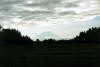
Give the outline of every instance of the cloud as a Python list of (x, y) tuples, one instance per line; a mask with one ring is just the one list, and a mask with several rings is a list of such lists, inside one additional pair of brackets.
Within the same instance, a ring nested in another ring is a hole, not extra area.
[(10, 1), (6, 0), (1, 0), (0, 3), (0, 24), (8, 26), (13, 25), (28, 25), (26, 24), (30, 25), (47, 24), (53, 24), (66, 23), (68, 24), (72, 22), (85, 21), (91, 19), (92, 19), (97, 16), (100, 16), (100, 0), (8, 0)]

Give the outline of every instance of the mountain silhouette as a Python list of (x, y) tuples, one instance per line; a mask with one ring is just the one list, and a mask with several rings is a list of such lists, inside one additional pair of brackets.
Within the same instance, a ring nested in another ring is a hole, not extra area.
[(51, 32), (47, 31), (45, 32), (44, 32), (37, 36), (37, 38), (41, 40), (46, 39), (52, 39), (50, 38), (55, 39), (59, 39), (61, 38), (57, 35)]

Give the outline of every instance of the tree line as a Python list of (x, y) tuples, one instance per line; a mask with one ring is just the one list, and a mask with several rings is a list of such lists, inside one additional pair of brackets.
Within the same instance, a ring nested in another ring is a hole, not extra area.
[(30, 37), (26, 36), (22, 36), (20, 32), (18, 30), (14, 29), (4, 29), (1, 25), (0, 27), (0, 43), (3, 44), (29, 44), (33, 43), (33, 41)]
[(86, 31), (80, 32), (79, 36), (77, 36), (73, 39), (69, 40), (72, 42), (78, 42), (82, 43), (80, 42), (91, 43), (99, 43), (100, 41), (100, 27), (96, 28), (98, 27), (93, 27), (95, 28), (90, 28), (90, 29)]
[(56, 44), (59, 43), (99, 43), (100, 41), (100, 27), (90, 28), (90, 29), (86, 31), (80, 32), (80, 34), (72, 39), (68, 40), (59, 40), (49, 39), (42, 41), (41, 42), (38, 38), (37, 41), (33, 41), (30, 37), (21, 35), (21, 34), (18, 30), (14, 29), (4, 29), (1, 25), (0, 27), (0, 43), (3, 44), (41, 44), (41, 43), (45, 44), (56, 43)]

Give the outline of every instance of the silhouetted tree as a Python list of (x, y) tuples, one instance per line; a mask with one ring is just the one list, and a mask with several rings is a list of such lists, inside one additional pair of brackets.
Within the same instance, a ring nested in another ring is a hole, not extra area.
[(40, 44), (40, 40), (38, 38), (35, 43), (38, 44)]
[(100, 42), (100, 27), (98, 28), (94, 27), (96, 28), (92, 28), (85, 32), (80, 32), (79, 36), (76, 36), (73, 40), (72, 38), (71, 42), (77, 42), (82, 43), (80, 42), (87, 43), (96, 43)]
[(46, 39), (42, 42), (44, 43), (51, 44), (51, 43), (55, 43), (57, 41), (53, 39)]
[[(33, 39), (32, 41), (29, 37), (25, 36), (22, 36), (20, 32), (18, 30), (14, 29), (2, 29), (0, 33), (0, 43), (13, 44), (28, 44), (33, 43)], [(2, 28), (2, 27), (1, 26), (1, 28)]]
[(1, 24), (0, 26), (0, 30), (2, 28)]

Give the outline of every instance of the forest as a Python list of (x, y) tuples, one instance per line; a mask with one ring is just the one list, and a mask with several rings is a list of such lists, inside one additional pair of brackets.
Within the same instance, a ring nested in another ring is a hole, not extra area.
[[(70, 43), (99, 43), (100, 41), (100, 27), (98, 27), (90, 28), (89, 30), (80, 32), (80, 34), (72, 39), (68, 40), (60, 40), (50, 39), (46, 39), (42, 41), (41, 42), (38, 38), (37, 41), (33, 41), (30, 37), (21, 35), (21, 34), (18, 30), (14, 29), (4, 29), (1, 25), (0, 27), (0, 31), (1, 29), (0, 34), (0, 43), (3, 44), (33, 44), (37, 43), (35, 44), (46, 43), (60, 43), (58, 42), (65, 43), (63, 42)], [(67, 36), (66, 37), (67, 39)]]
[(14, 29), (6, 29), (1, 26), (0, 27), (0, 67), (77, 67), (100, 67), (100, 35), (100, 27), (95, 27), (91, 28), (86, 31), (83, 31), (78, 35), (72, 39), (68, 40), (60, 40), (50, 39), (46, 39), (42, 41), (41, 41), (38, 39), (35, 41), (31, 39), (31, 38), (27, 36), (23, 36), (18, 30)]

